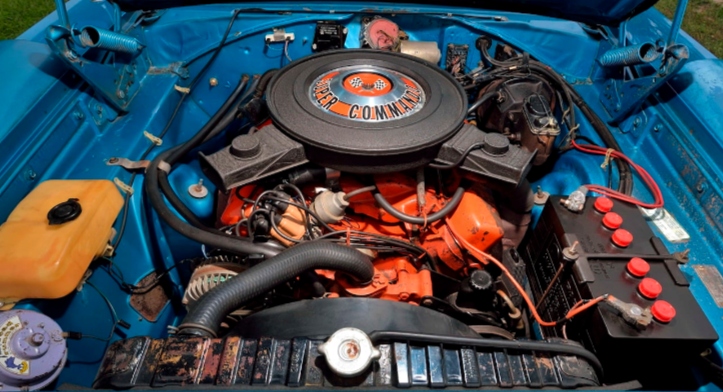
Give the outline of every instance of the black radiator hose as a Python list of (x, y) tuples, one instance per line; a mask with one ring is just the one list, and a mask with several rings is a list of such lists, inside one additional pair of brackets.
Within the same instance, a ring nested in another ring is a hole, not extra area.
[(279, 254), (280, 250), (270, 244), (255, 243), (249, 239), (228, 235), (222, 232), (205, 227), (196, 227), (179, 218), (166, 204), (166, 200), (159, 186), (159, 176), (162, 172), (158, 167), (177, 149), (173, 148), (160, 154), (152, 160), (147, 170), (144, 185), (145, 190), (151, 205), (161, 219), (165, 222), (175, 231), (188, 238), (211, 247), (218, 248), (236, 254), (260, 254), (270, 258)]
[(216, 337), (220, 325), (225, 317), (248, 301), (308, 271), (318, 269), (328, 269), (345, 273), (362, 284), (370, 283), (374, 275), (374, 268), (370, 259), (354, 248), (321, 241), (301, 243), (284, 251), (272, 258), (246, 270), (228, 281), (214, 288), (204, 295), (199, 300), (190, 310), (179, 327), (178, 334), (211, 337)]

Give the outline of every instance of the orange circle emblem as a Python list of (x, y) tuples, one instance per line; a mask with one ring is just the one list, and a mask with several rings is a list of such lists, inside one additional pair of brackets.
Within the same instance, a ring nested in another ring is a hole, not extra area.
[(376, 97), (384, 95), (390, 92), (394, 87), (391, 81), (386, 77), (379, 74), (368, 72), (360, 72), (349, 75), (344, 81), (343, 85), (346, 90), (356, 95), (372, 97)]

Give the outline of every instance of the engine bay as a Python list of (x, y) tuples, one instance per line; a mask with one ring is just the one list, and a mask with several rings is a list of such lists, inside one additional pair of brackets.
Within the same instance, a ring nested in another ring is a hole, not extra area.
[[(0, 390), (21, 390), (75, 386), (98, 389), (227, 387), (494, 388), (699, 389), (702, 374), (715, 367), (716, 328), (700, 303), (701, 284), (688, 269), (696, 257), (688, 223), (679, 223), (665, 210), (679, 211), (652, 156), (630, 151), (630, 135), (611, 125), (598, 99), (597, 81), (570, 78), (568, 71), (544, 62), (546, 50), (520, 44), (513, 31), (495, 35), (495, 17), (383, 12), (346, 12), (331, 17), (313, 12), (267, 13), (218, 5), (191, 34), (179, 27), (193, 19), (193, 7), (124, 15), (146, 30), (126, 29), (144, 48), (103, 46), (104, 30), (84, 28), (80, 38), (116, 56), (102, 61), (148, 68), (160, 76), (137, 87), (130, 78), (126, 95), (146, 105), (119, 108), (91, 101), (80, 111), (68, 111), (76, 123), (95, 123), (104, 147), (93, 149), (96, 159), (73, 164), (73, 175), (47, 177), (13, 205), (0, 231), (0, 264), (6, 271), (0, 281)], [(154, 67), (160, 55), (176, 58), (180, 50), (198, 54), (174, 69)], [(143, 133), (134, 144), (121, 142), (130, 129)], [(172, 48), (173, 34), (181, 34), (188, 48)], [(668, 214), (668, 226), (656, 223), (656, 214)], [(578, 36), (600, 38), (584, 28)], [(644, 76), (647, 62), (632, 70)]]

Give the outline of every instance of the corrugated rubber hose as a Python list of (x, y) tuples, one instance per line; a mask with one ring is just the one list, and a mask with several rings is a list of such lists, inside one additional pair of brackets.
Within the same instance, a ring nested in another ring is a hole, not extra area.
[(190, 310), (179, 327), (178, 334), (211, 337), (216, 337), (220, 324), (226, 316), (243, 305), (247, 301), (265, 293), (277, 286), (291, 280), (307, 271), (318, 269), (327, 269), (342, 272), (362, 283), (370, 283), (374, 275), (374, 268), (370, 258), (353, 248), (321, 241), (314, 241), (299, 244), (284, 251), (269, 260), (252, 267), (206, 293)]

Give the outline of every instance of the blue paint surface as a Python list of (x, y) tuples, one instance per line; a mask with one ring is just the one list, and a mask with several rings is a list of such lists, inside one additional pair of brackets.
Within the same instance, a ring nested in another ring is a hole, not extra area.
[[(164, 10), (154, 23), (133, 25), (138, 13), (123, 14), (123, 26), (146, 46), (143, 54), (158, 72), (137, 74), (139, 91), (122, 114), (110, 109), (88, 85), (51, 54), (44, 40), (45, 27), (58, 21), (53, 13), (14, 41), (0, 42), (0, 72), (5, 76), (0, 104), (0, 218), (4, 220), (16, 204), (42, 180), (60, 178), (77, 179), (116, 178), (129, 183), (131, 174), (119, 167), (105, 165), (109, 157), (139, 158), (151, 142), (142, 133), (160, 134), (181, 95), (173, 85), (186, 85), (189, 81), (168, 70), (180, 62), (186, 63), (191, 78), (199, 72), (222, 36), (231, 15), (234, 5), (206, 5)], [(690, 58), (683, 70), (612, 131), (625, 153), (648, 170), (661, 186), (668, 210), (684, 227), (692, 239), (686, 244), (667, 244), (671, 252), (692, 249), (690, 263), (681, 268), (691, 281), (691, 290), (723, 337), (723, 310), (718, 308), (692, 268), (701, 263), (721, 269), (723, 248), (723, 184), (720, 179), (723, 150), (723, 63), (682, 32), (677, 40), (690, 48)], [(578, 23), (552, 18), (500, 12), (456, 9), (457, 14), (468, 12), (470, 17), (418, 14), (425, 11), (444, 12), (444, 7), (410, 6), (392, 17), (413, 39), (438, 41), (443, 52), (448, 43), (468, 43), (472, 49), (476, 38), (482, 33), (525, 50), (562, 73), (604, 120), (610, 119), (599, 100), (605, 81), (594, 60), (605, 45), (599, 36), (591, 35)], [(310, 54), (316, 20), (335, 20), (350, 26), (347, 47), (358, 47), (358, 26), (365, 4), (345, 3), (333, 5), (334, 13), (245, 13), (234, 23), (227, 45), (189, 96), (162, 143), (149, 157), (184, 141), (200, 129), (231, 92), (242, 73), (255, 74), (289, 63), (278, 44), (265, 45), (263, 37), (275, 26), (297, 34), (287, 53), (294, 60)], [(201, 245), (188, 241), (159, 222), (143, 195), (141, 173), (132, 184), (135, 194), (130, 198), (128, 226), (114, 261), (129, 283), (135, 283), (153, 271), (163, 271), (177, 261), (201, 255)], [(183, 269), (171, 271), (176, 299), (165, 307), (155, 323), (144, 320), (129, 304), (129, 295), (123, 292), (104, 267), (96, 266), (91, 280), (109, 297), (121, 319), (131, 323), (128, 330), (119, 329), (112, 339), (135, 335), (166, 336), (166, 326), (177, 323), (183, 314), (180, 298), (183, 280), (189, 278)], [(23, 307), (40, 309), (58, 321), (64, 330), (106, 336), (112, 325), (110, 310), (96, 291), (84, 289), (60, 300), (24, 302)], [(534, 184), (553, 194), (568, 194), (584, 183), (607, 184), (607, 172), (599, 167), (603, 159), (571, 151), (556, 162), (553, 173)], [(69, 383), (90, 387), (107, 343), (87, 339), (69, 342), (69, 366), (56, 384)], [(170, 178), (175, 190), (197, 215), (212, 222), (214, 205), (207, 200), (192, 199), (186, 189), (202, 178), (213, 196), (215, 191), (196, 163), (180, 165)], [(628, 42), (644, 42), (667, 38), (670, 22), (655, 10), (648, 10), (626, 23)], [(68, 3), (70, 21), (75, 27), (89, 25), (109, 29), (113, 23), (112, 7), (105, 3), (74, 0)], [(276, 10), (300, 9), (292, 3), (244, 3), (244, 8), (263, 7)], [(590, 125), (579, 112), (580, 134), (598, 140)], [(652, 199), (641, 182), (636, 179), (634, 196), (647, 200)], [(478, 51), (471, 49), (467, 65), (472, 70), (480, 59)], [(216, 87), (209, 86), (211, 76), (219, 81)], [(316, 4), (317, 9), (330, 9), (332, 5)]]

